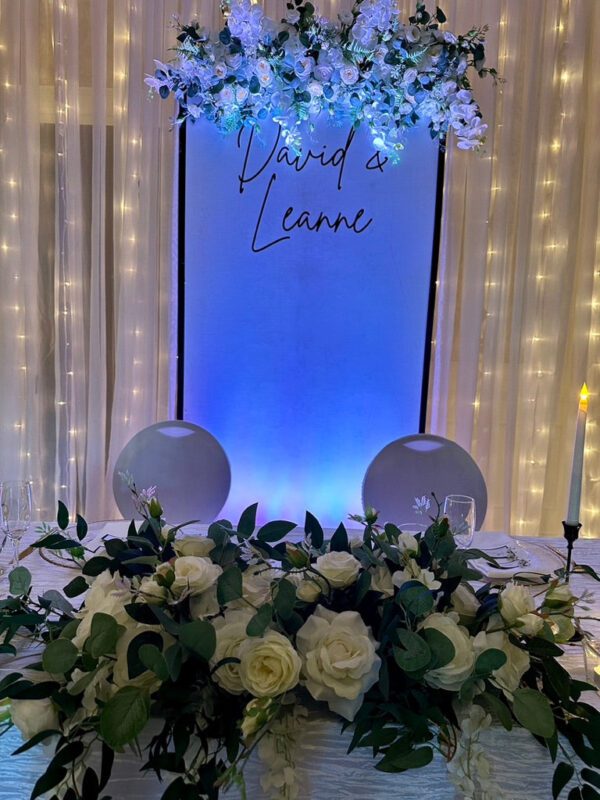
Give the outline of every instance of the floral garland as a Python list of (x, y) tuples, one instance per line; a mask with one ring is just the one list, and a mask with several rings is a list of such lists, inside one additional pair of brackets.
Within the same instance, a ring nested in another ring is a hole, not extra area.
[[(104, 537), (102, 549), (86, 549), (87, 525), (80, 516), (69, 534), (67, 508), (59, 504), (58, 528), (47, 530), (36, 546), (67, 551), (83, 571), (63, 589), (34, 597), (29, 571), (21, 565), (10, 574), (10, 596), (0, 602), (0, 652), (16, 654), (15, 637), (24, 632), (40, 645), (24, 674), (20, 665), (0, 682), (0, 700), (12, 703), (3, 727), (17, 726), (27, 741), (17, 753), (44, 741), (54, 742), (54, 754), (31, 797), (47, 792), (53, 800), (96, 800), (104, 794), (115, 754), (129, 745), (139, 749), (138, 739), (153, 718), (162, 728), (142, 741), (144, 768), (170, 780), (162, 798), (217, 800), (221, 788), (243, 784), (243, 768), (254, 748), (264, 760), (263, 788), (273, 797), (288, 800), (299, 796), (294, 751), (311, 702), (327, 708), (353, 729), (351, 748), (369, 747), (379, 770), (397, 772), (428, 765), (436, 749), (449, 759), (451, 779), (470, 797), (501, 798), (477, 737), (495, 719), (505, 727), (523, 726), (558, 760), (553, 785), (554, 799), (579, 770), (579, 787), (568, 799), (598, 798), (600, 712), (579, 697), (593, 686), (573, 679), (559, 663), (563, 644), (582, 638), (575, 609), (588, 598), (573, 596), (561, 570), (536, 589), (510, 583), (500, 590), (487, 583), (475, 592), (470, 583), (482, 577), (469, 563), (478, 557), (499, 564), (478, 550), (459, 550), (445, 518), (433, 518), (424, 533), (414, 536), (389, 523), (381, 527), (373, 510), (353, 519), (363, 524), (363, 537), (351, 541), (342, 523), (329, 541), (315, 517), (307, 512), (303, 536), (285, 542), (295, 523), (274, 520), (256, 529), (256, 504), (245, 510), (236, 526), (224, 519), (209, 526), (208, 536), (181, 536), (180, 527), (166, 526), (158, 499), (150, 493), (134, 493), (144, 519), (139, 528), (132, 522), (126, 540)], [(102, 753), (98, 775), (89, 759), (94, 747)], [(85, 601), (77, 609), (68, 599), (81, 595)]]
[(265, 15), (262, 7), (247, 0), (227, 0), (225, 25), (216, 39), (196, 22), (179, 26), (177, 57), (172, 65), (156, 61), (156, 71), (145, 82), (164, 99), (173, 93), (179, 104), (178, 122), (206, 118), (227, 134), (246, 126), (257, 126), (270, 117), (281, 126), (285, 143), (299, 154), (304, 134), (311, 135), (316, 117), (323, 112), (337, 125), (368, 125), (375, 148), (394, 160), (402, 148), (405, 131), (426, 120), (432, 137), (443, 143), (449, 131), (455, 134), (459, 149), (478, 149), (485, 139), (486, 128), (468, 76), (470, 70), (497, 78), (496, 70), (484, 67), (486, 27), (476, 28), (461, 36), (439, 28), (447, 19), (439, 7), (431, 15), (420, 1), (407, 23), (403, 22), (392, 0), (358, 0), (351, 11), (340, 12), (336, 23), (320, 15), (309, 1), (297, 0), (287, 3), (287, 17), (279, 24)]

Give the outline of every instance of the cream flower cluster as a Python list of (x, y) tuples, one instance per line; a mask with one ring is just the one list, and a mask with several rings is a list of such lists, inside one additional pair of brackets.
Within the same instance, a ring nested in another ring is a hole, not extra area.
[(267, 17), (260, 5), (249, 0), (229, 0), (226, 26), (214, 37), (196, 22), (180, 28), (178, 55), (174, 65), (156, 61), (155, 72), (145, 82), (164, 99), (173, 94), (179, 103), (179, 121), (205, 119), (227, 133), (245, 126), (258, 127), (269, 117), (280, 124), (286, 144), (300, 153), (305, 134), (312, 131), (315, 119), (322, 111), (335, 125), (367, 124), (375, 147), (393, 159), (397, 158), (406, 132), (421, 120), (427, 121), (433, 138), (453, 132), (461, 149), (475, 149), (483, 143), (487, 126), (472, 93), (468, 73), (471, 68), (481, 76), (497, 73), (484, 67), (485, 28), (475, 29), (461, 37), (439, 28), (446, 18), (439, 8), (433, 16), (420, 7), (408, 23), (402, 20), (397, 6), (390, 0), (357, 0), (352, 10), (343, 11), (331, 22), (306, 2), (291, 7), (281, 23)]

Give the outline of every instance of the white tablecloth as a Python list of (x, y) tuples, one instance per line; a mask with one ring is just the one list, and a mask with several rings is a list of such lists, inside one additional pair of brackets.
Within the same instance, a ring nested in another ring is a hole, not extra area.
[[(316, 719), (308, 724), (297, 762), (303, 766), (303, 789), (300, 800), (390, 800), (393, 796), (407, 800), (454, 800), (455, 794), (447, 778), (444, 764), (438, 760), (425, 769), (393, 776), (374, 771), (368, 750), (345, 756), (346, 741), (339, 735), (339, 726)], [(553, 769), (546, 751), (524, 731), (514, 730), (510, 733), (495, 728), (486, 733), (484, 741), (493, 765), (496, 779), (508, 800), (548, 800), (552, 797), (551, 784)], [(42, 748), (36, 748), (18, 757), (10, 758), (10, 754), (21, 742), (19, 734), (14, 730), (0, 739), (0, 800), (29, 800), (33, 784), (42, 771), (42, 764), (46, 756)], [(115, 800), (158, 800), (166, 787), (158, 787), (154, 777), (139, 774), (140, 764), (132, 754), (122, 756), (107, 790)], [(22, 562), (33, 574), (35, 587), (41, 593), (50, 588), (61, 589), (76, 573), (70, 570), (50, 565), (36, 551)], [(600, 570), (600, 541), (581, 539), (575, 544), (575, 560)], [(597, 583), (586, 576), (578, 574), (571, 577), (571, 587), (576, 594), (589, 587), (594, 592), (595, 600), (592, 616), (600, 616), (600, 594)], [(563, 664), (575, 678), (585, 679), (581, 646), (568, 647)], [(263, 800), (257, 786), (258, 765), (250, 764), (247, 772), (248, 800)], [(122, 536), (126, 528), (126, 522), (106, 524), (105, 531)], [(564, 549), (564, 539), (533, 539), (537, 543), (545, 542), (557, 549)], [(586, 621), (586, 628), (600, 636), (600, 624)], [(585, 698), (597, 703), (597, 697)]]

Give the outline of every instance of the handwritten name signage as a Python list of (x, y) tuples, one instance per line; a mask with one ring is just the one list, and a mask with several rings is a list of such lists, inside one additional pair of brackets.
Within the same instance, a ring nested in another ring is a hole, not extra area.
[[(244, 193), (248, 186), (257, 185), (262, 193), (262, 199), (253, 232), (251, 247), (253, 252), (258, 253), (292, 238), (294, 231), (302, 229), (317, 233), (331, 232), (336, 233), (348, 231), (359, 235), (365, 232), (373, 222), (373, 217), (368, 215), (365, 208), (345, 208), (336, 212), (319, 210), (315, 208), (306, 209), (290, 204), (284, 209), (285, 203), (278, 205), (276, 186), (279, 171), (286, 168), (299, 175), (309, 167), (323, 168), (316, 177), (316, 188), (318, 193), (321, 181), (334, 181), (337, 192), (342, 193), (344, 186), (344, 172), (349, 158), (363, 159), (365, 170), (382, 172), (388, 159), (377, 150), (365, 159), (364, 153), (359, 155), (352, 147), (356, 133), (354, 129), (350, 130), (343, 144), (334, 149), (325, 145), (309, 147), (303, 155), (297, 155), (287, 145), (282, 144), (281, 129), (275, 125), (274, 143), (265, 151), (264, 143), (257, 146), (255, 129), (239, 131), (237, 145), (243, 152), (243, 167), (238, 177), (240, 194)], [(264, 235), (263, 222), (267, 217), (277, 221), (276, 228), (278, 235)]]

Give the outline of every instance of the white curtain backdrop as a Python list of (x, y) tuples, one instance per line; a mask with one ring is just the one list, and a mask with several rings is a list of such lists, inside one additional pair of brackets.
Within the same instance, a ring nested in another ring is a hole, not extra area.
[[(175, 355), (174, 250), (177, 136), (168, 130), (172, 104), (149, 100), (142, 80), (154, 57), (166, 58), (175, 36), (168, 26), (172, 13), (216, 28), (221, 18), (216, 0), (0, 0), (0, 478), (32, 478), (39, 517), (51, 517), (58, 496), (94, 520), (116, 514), (110, 484), (113, 463), (125, 442), (144, 425), (173, 416)], [(443, 234), (430, 394), (430, 429), (457, 440), (474, 454), (486, 476), (491, 496), (486, 527), (522, 534), (559, 533), (565, 508), (579, 386), (587, 378), (591, 391), (583, 510), (584, 534), (595, 534), (600, 504), (600, 398), (600, 228), (599, 224), (600, 160), (600, 77), (596, 45), (600, 38), (600, 3), (594, 0), (448, 0), (442, 4), (453, 30), (466, 30), (473, 24), (490, 23), (488, 62), (497, 66), (507, 82), (495, 90), (490, 81), (475, 82), (490, 128), (486, 154), (479, 156), (448, 149)], [(346, 0), (330, 0), (319, 5), (329, 16), (351, 4)], [(268, 14), (283, 15), (284, 0), (264, 0)], [(401, 9), (408, 15), (415, 3), (402, 0)]]
[(507, 82), (495, 90), (487, 80), (476, 86), (490, 126), (486, 154), (474, 158), (450, 148), (448, 152), (442, 244), (430, 400), (430, 429), (456, 440), (473, 454), (484, 471), (490, 494), (486, 528), (527, 535), (561, 535), (566, 509), (579, 391), (585, 378), (591, 390), (582, 507), (583, 536), (599, 535), (600, 477), (600, 320), (600, 137), (600, 77), (597, 44), (600, 39), (600, 4), (595, 0), (457, 0), (444, 4), (454, 28), (490, 23), (489, 64), (496, 64)]
[(195, 3), (172, 0), (0, 0), (0, 453), (0, 478), (32, 478), (37, 516), (51, 518), (58, 497), (95, 520), (116, 514), (109, 481), (116, 456), (129, 438), (147, 424), (172, 416), (175, 326), (173, 280), (174, 170), (177, 138), (168, 128), (173, 106), (148, 99), (143, 77), (152, 67), (152, 59), (165, 53), (172, 42), (171, 14), (195, 14)]

